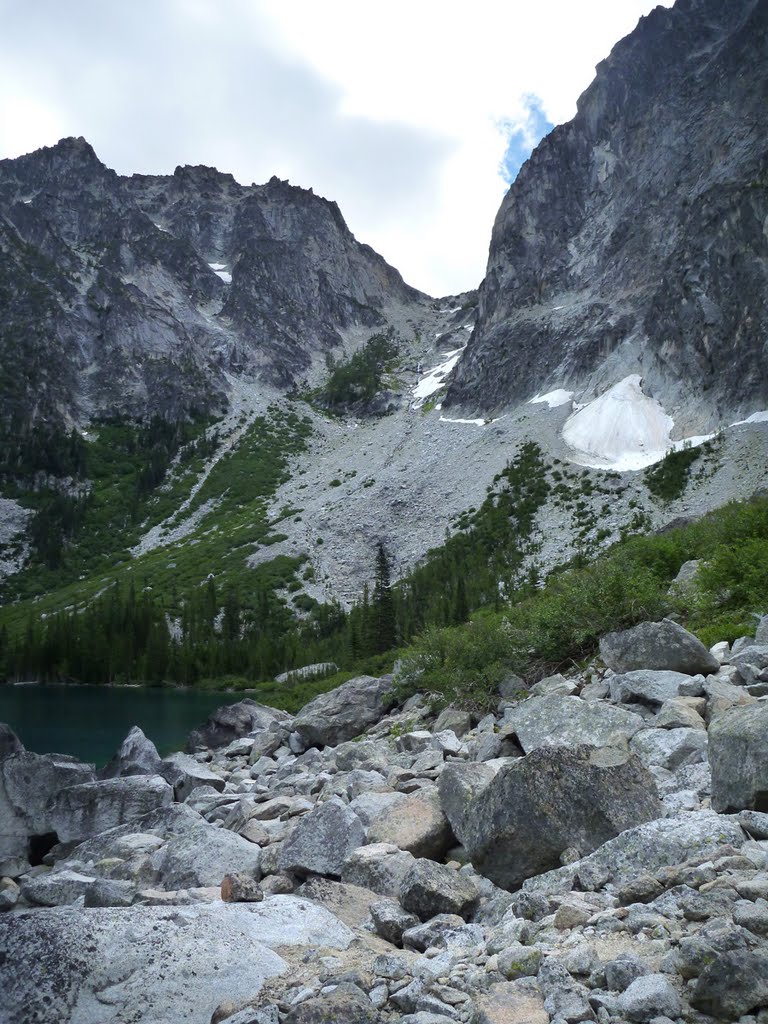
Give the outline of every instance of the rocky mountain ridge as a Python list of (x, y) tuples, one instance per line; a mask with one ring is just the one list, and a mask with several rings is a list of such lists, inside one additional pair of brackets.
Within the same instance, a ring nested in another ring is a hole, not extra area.
[(451, 385), (446, 404), (486, 414), (555, 388), (568, 388), (588, 400), (631, 373), (642, 375), (647, 392), (667, 407), (681, 432), (702, 433), (768, 405), (764, 371), (768, 283), (766, 276), (768, 197), (766, 118), (768, 11), (760, 0), (680, 0), (671, 8), (656, 8), (599, 64), (594, 82), (580, 98), (575, 119), (554, 129), (533, 152), (504, 199), (494, 225), (486, 277), (480, 289), (478, 325)]
[(370, 329), (384, 324), (383, 306), (418, 304), (426, 298), (404, 284), (400, 275), (369, 247), (356, 243), (336, 204), (275, 178), (262, 186), (240, 187), (231, 176), (206, 167), (178, 167), (173, 175), (121, 177), (103, 165), (85, 139), (64, 139), (58, 144), (17, 159), (0, 161), (1, 256), (0, 275), (4, 311), (0, 328), (0, 356), (6, 369), (2, 396), (6, 419), (25, 425), (38, 420), (82, 426), (95, 416), (178, 417), (225, 410), (230, 389), (226, 373), (257, 374), (265, 386), (288, 391), (313, 365), (342, 344), (341, 329), (361, 324)]
[(760, 1023), (768, 1010), (768, 833), (766, 757), (768, 619), (762, 619), (755, 635), (708, 649), (673, 621), (647, 622), (601, 639), (601, 658), (582, 671), (527, 684), (511, 676), (501, 684), (497, 709), (482, 716), (449, 706), (436, 715), (426, 694), (399, 695), (391, 677), (359, 677), (317, 697), (293, 716), (248, 700), (221, 709), (189, 737), (188, 750), (163, 759), (137, 728), (101, 773), (62, 755), (27, 753), (8, 727), (0, 726), (0, 964), (6, 1024), (116, 1024), (129, 1020), (142, 1024), (316, 1024), (329, 1019), (367, 1024), (579, 1024), (668, 1024)]

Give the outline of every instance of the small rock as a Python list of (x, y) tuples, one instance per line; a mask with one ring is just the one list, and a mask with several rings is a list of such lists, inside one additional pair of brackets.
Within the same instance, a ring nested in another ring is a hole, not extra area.
[(258, 882), (253, 878), (243, 874), (236, 873), (224, 875), (221, 885), (221, 900), (227, 903), (244, 902), (261, 902), (264, 898), (264, 893)]

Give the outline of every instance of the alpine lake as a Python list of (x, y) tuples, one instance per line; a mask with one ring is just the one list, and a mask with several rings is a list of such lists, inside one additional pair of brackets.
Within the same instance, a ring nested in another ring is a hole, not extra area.
[(69, 754), (100, 767), (110, 759), (132, 726), (138, 725), (155, 744), (161, 756), (183, 749), (188, 732), (203, 723), (215, 708), (242, 700), (247, 694), (241, 693), (162, 688), (101, 686), (44, 685), (30, 684), (0, 685), (0, 722), (8, 723), (27, 749), (36, 752)]

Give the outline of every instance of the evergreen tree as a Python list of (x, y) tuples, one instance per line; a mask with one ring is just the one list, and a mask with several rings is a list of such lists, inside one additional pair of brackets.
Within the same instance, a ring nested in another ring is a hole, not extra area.
[(375, 578), (371, 609), (373, 653), (382, 653), (395, 646), (396, 638), (394, 598), (391, 589), (391, 572), (389, 560), (383, 545), (380, 541), (377, 547), (375, 566)]

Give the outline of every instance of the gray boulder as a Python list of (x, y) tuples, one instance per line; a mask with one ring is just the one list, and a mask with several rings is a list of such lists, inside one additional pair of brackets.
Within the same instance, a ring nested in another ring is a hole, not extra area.
[(436, 787), (428, 786), (400, 801), (391, 803), (370, 821), (367, 831), (368, 841), (372, 843), (392, 843), (400, 849), (411, 853), (416, 857), (427, 857), (435, 859), (441, 858), (453, 843), (453, 836), (449, 822), (442, 810), (440, 797)]
[(630, 748), (648, 766), (660, 766), (670, 771), (684, 765), (706, 762), (707, 756), (707, 732), (701, 729), (688, 728), (662, 729), (652, 728), (638, 731), (630, 743)]
[(1, 760), (13, 754), (24, 752), (24, 747), (19, 738), (7, 724), (0, 722), (0, 760)]
[(94, 780), (94, 767), (67, 755), (51, 754), (42, 755), (28, 751), (20, 751), (4, 758), (0, 763), (0, 875), (15, 876), (29, 869), (31, 856), (34, 861), (36, 844), (49, 838), (48, 847), (62, 836), (55, 836), (56, 828), (52, 820), (51, 806), (60, 792), (75, 785)]
[(768, 703), (762, 701), (750, 705), (729, 709), (713, 720), (709, 728), (710, 762), (712, 774), (712, 806), (715, 810), (732, 812), (742, 810), (768, 811)]
[(135, 775), (155, 775), (162, 774), (161, 767), (161, 758), (153, 742), (147, 738), (141, 728), (133, 726), (110, 761), (99, 773), (99, 778), (104, 779)]
[[(610, 689), (610, 698), (614, 703), (641, 704), (656, 708), (672, 698), (690, 694), (692, 678), (688, 675), (674, 671), (634, 670), (611, 677), (609, 681)], [(700, 687), (695, 687), (699, 694), (704, 693), (704, 679), (700, 678)]]
[(495, 776), (501, 765), (494, 767), (488, 762), (454, 762), (446, 765), (438, 780), (438, 790), (442, 809), (456, 838), (462, 843), (464, 842), (464, 821), (468, 806), (490, 782)]
[(737, 669), (741, 680), (746, 685), (754, 685), (768, 680), (768, 645), (762, 644), (754, 644), (732, 657), (730, 662), (731, 666)]
[(618, 1002), (619, 1011), (630, 1021), (647, 1022), (658, 1017), (677, 1018), (681, 1015), (682, 1009), (681, 999), (667, 976), (663, 974), (648, 974), (634, 980), (620, 996)]
[(577, 697), (554, 695), (534, 696), (505, 712), (501, 736), (514, 735), (525, 754), (544, 746), (573, 746), (586, 744), (594, 747), (613, 746), (626, 746), (627, 742), (644, 724), (635, 713), (597, 703), (584, 701)]
[(480, 894), (470, 879), (445, 865), (439, 864), (427, 859), (418, 859), (403, 879), (400, 889), (400, 901), (405, 909), (425, 921), (439, 914), (454, 914), (466, 918), (476, 904)]
[(701, 673), (705, 675), (718, 670), (719, 662), (698, 638), (673, 621), (665, 618), (660, 622), (644, 622), (627, 630), (606, 634), (600, 641), (600, 654), (607, 666), (617, 672), (623, 673), (641, 669), (670, 670), (693, 675)]
[(98, 909), (60, 908), (5, 916), (0, 934), (0, 989), (3, 993), (3, 1024), (77, 1020), (77, 1024), (122, 1024), (129, 1019), (146, 1024), (179, 1024), (180, 1008), (195, 1008), (189, 1019), (206, 1023), (225, 999), (242, 1004), (255, 998), (266, 979), (287, 971), (287, 963), (272, 950), (283, 946), (347, 948), (354, 934), (326, 909), (293, 896), (277, 896), (258, 904), (200, 904), (187, 907)]
[(391, 676), (376, 678), (368, 676), (360, 676), (327, 693), (319, 695), (302, 708), (294, 720), (293, 726), (305, 747), (335, 745), (353, 738), (381, 719), (396, 703)]
[(162, 761), (159, 774), (173, 787), (175, 799), (179, 801), (186, 801), (194, 790), (203, 786), (209, 786), (218, 792), (222, 792), (225, 787), (225, 780), (205, 765), (200, 763), (192, 756), (182, 753), (174, 753)]
[(50, 823), (61, 842), (80, 841), (169, 805), (173, 799), (173, 791), (166, 781), (158, 776), (133, 776), (83, 783), (69, 787), (57, 793), (50, 810)]
[(390, 897), (399, 892), (402, 881), (414, 862), (413, 855), (399, 849), (392, 844), (378, 843), (360, 847), (350, 854), (342, 867), (341, 878), (343, 882), (366, 888), (378, 894)]
[(499, 886), (514, 890), (527, 878), (558, 866), (562, 852), (571, 847), (587, 853), (634, 825), (659, 817), (662, 812), (653, 777), (636, 757), (609, 751), (584, 746), (575, 748), (543, 747), (502, 769), (469, 806), (463, 824), (465, 846), (475, 867)]
[(220, 886), (224, 877), (231, 874), (246, 875), (258, 881), (260, 877), (261, 848), (229, 830), (214, 827), (196, 814), (187, 820), (179, 822), (175, 831), (168, 833), (165, 843), (152, 854), (150, 859), (160, 886), (168, 890), (210, 886)]
[(692, 858), (713, 855), (724, 845), (741, 846), (746, 837), (735, 818), (705, 810), (675, 818), (659, 818), (629, 829), (609, 840), (594, 852), (569, 865), (527, 880), (522, 887), (526, 890), (543, 893), (560, 893), (572, 891), (577, 883), (582, 890), (596, 891), (607, 885), (617, 889), (625, 887), (641, 876), (654, 873), (667, 866), (681, 864)]
[(284, 1024), (329, 1024), (329, 1022), (346, 1022), (346, 1024), (380, 1024), (382, 1018), (364, 992), (356, 985), (343, 981), (330, 992), (309, 998), (290, 1010), (284, 1019)]
[(690, 1000), (693, 1007), (720, 1020), (735, 1021), (751, 1011), (768, 1006), (768, 954), (764, 951), (739, 950), (723, 951), (706, 965), (697, 980)]
[(417, 926), (419, 922), (416, 916), (404, 910), (396, 899), (381, 899), (370, 904), (370, 914), (377, 935), (394, 945), (401, 946), (403, 933), (409, 929)]
[(292, 717), (283, 711), (266, 706), (247, 698), (234, 704), (222, 706), (214, 711), (204, 724), (190, 733), (186, 742), (187, 751), (192, 752), (199, 747), (217, 748), (226, 746), (235, 739), (268, 729), (273, 721), (288, 721)]
[(82, 899), (85, 906), (131, 906), (137, 893), (136, 887), (130, 881), (98, 878), (70, 869), (64, 869), (34, 876), (23, 883), (21, 892), (25, 899), (36, 904), (49, 907), (73, 904)]
[(365, 830), (360, 820), (354, 812), (338, 798), (332, 798), (303, 817), (288, 839), (284, 843), (280, 852), (279, 865), (281, 870), (294, 872), (299, 875), (316, 874), (339, 877), (348, 855), (365, 843)]

